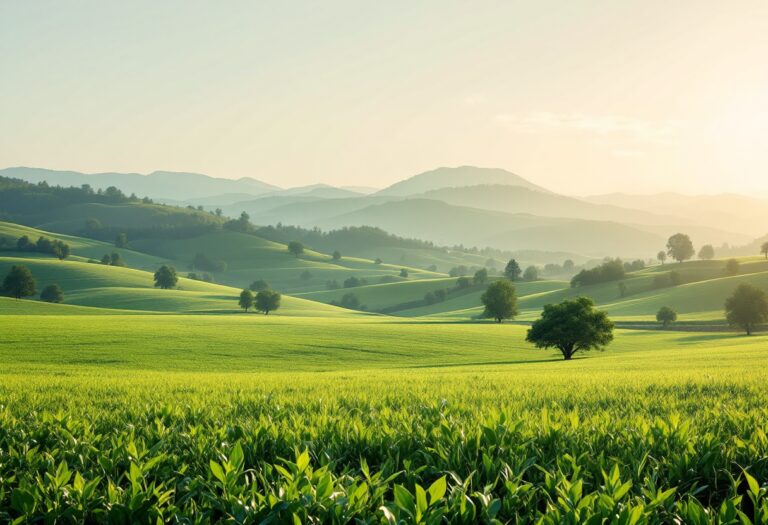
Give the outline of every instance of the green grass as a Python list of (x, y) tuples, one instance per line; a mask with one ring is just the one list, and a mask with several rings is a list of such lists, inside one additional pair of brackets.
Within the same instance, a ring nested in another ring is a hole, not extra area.
[[(110, 309), (177, 313), (181, 312), (215, 314), (239, 312), (238, 299), (240, 290), (226, 286), (179, 278), (178, 289), (164, 290), (155, 288), (152, 273), (134, 269), (75, 261), (61, 261), (51, 258), (0, 257), (0, 275), (4, 275), (12, 265), (20, 264), (28, 267), (36, 280), (38, 291), (50, 284), (58, 284), (64, 292), (65, 304), (93, 308), (90, 313), (99, 313), (98, 309)], [(293, 297), (283, 296), (281, 308), (274, 315), (305, 316), (351, 316), (363, 314)], [(28, 313), (32, 307), (27, 305), (31, 300), (18, 301), (2, 297), (0, 304), (0, 311), (7, 314)], [(35, 313), (46, 314), (50, 309), (36, 308)]]
[(364, 286), (349, 288), (344, 288), (299, 294), (300, 297), (325, 303), (333, 301), (339, 301), (346, 293), (354, 293), (359, 299), (362, 304), (366, 305), (369, 310), (379, 310), (386, 307), (414, 301), (422, 300), (426, 293), (438, 290), (445, 290), (455, 288), (456, 278), (440, 278), (436, 279), (402, 280), (400, 282), (384, 283), (375, 282)]
[[(523, 326), (432, 322), (386, 318), (311, 318), (232, 315), (8, 316), (0, 316), (0, 451), (0, 519), (60, 522), (276, 522), (384, 523), (390, 514), (396, 522), (413, 523), (418, 507), (423, 523), (530, 522), (553, 523), (620, 522), (619, 515), (634, 515), (640, 523), (724, 523), (731, 506), (759, 524), (767, 511), (768, 443), (763, 424), (768, 417), (767, 368), (755, 365), (763, 361), (768, 337), (621, 330), (607, 352), (584, 354), (569, 362), (525, 344)], [(433, 494), (421, 503), (420, 490)]]
[[(27, 235), (33, 243), (41, 236), (51, 239), (57, 239), (67, 243), (70, 247), (73, 259), (91, 259), (100, 260), (103, 255), (115, 252), (119, 253), (126, 264), (132, 267), (149, 270), (153, 270), (168, 260), (129, 249), (117, 248), (112, 244), (76, 236), (57, 233), (6, 222), (0, 221), (0, 237), (4, 237), (14, 242), (20, 237)], [(16, 252), (0, 251), (0, 256), (13, 256), (28, 257), (33, 254), (25, 252)], [(54, 257), (40, 254), (41, 257)]]
[[(217, 281), (237, 287), (244, 287), (257, 279), (264, 279), (280, 292), (293, 293), (325, 290), (327, 281), (335, 279), (341, 283), (345, 279), (353, 276), (375, 282), (385, 275), (397, 276), (403, 267), (384, 264), (377, 265), (371, 260), (349, 257), (336, 261), (329, 255), (307, 250), (298, 259), (290, 254), (285, 245), (242, 233), (224, 231), (186, 239), (172, 240), (141, 240), (134, 243), (136, 249), (173, 260), (178, 271), (185, 272), (192, 271), (191, 265), (196, 253), (204, 253), (211, 258), (226, 261), (228, 268), (226, 272), (214, 274)], [(443, 275), (405, 266), (413, 279), (441, 277)], [(301, 277), (305, 271), (310, 271), (311, 278), (306, 280)]]

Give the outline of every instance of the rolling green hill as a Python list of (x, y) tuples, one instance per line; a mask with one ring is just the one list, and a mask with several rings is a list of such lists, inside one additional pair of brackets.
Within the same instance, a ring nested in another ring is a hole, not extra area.
[[(72, 259), (91, 259), (100, 260), (103, 255), (115, 252), (119, 253), (128, 266), (153, 271), (160, 265), (168, 261), (163, 258), (145, 254), (135, 250), (122, 248), (116, 248), (113, 244), (77, 236), (51, 232), (36, 228), (0, 221), (0, 237), (6, 238), (12, 246), (20, 236), (28, 236), (33, 243), (40, 237), (59, 240), (68, 244), (72, 250)], [(34, 254), (4, 251), (0, 251), (0, 255), (16, 255), (24, 257), (36, 256)]]
[[(57, 284), (64, 290), (65, 304), (93, 308), (87, 313), (100, 313), (97, 309), (111, 309), (150, 312), (199, 313), (236, 313), (240, 311), (237, 302), (240, 289), (183, 278), (179, 279), (178, 289), (162, 290), (154, 288), (152, 273), (138, 270), (77, 261), (60, 261), (56, 259), (44, 258), (0, 257), (0, 275), (5, 275), (12, 265), (24, 265), (30, 269), (37, 283), (38, 291), (49, 284)], [(359, 315), (355, 312), (297, 298), (283, 296), (281, 309), (275, 314), (290, 316), (338, 316)], [(5, 300), (4, 309), (5, 313), (47, 313), (46, 307), (28, 307), (29, 300)], [(6, 301), (10, 301), (19, 307), (18, 312)]]
[[(176, 240), (154, 239), (139, 240), (133, 244), (137, 249), (173, 260), (179, 271), (192, 271), (191, 265), (196, 253), (203, 253), (212, 258), (223, 260), (227, 265), (227, 271), (215, 275), (217, 281), (239, 287), (244, 287), (257, 279), (264, 279), (281, 292), (303, 292), (324, 290), (328, 280), (336, 280), (340, 282), (352, 276), (376, 282), (383, 276), (397, 276), (404, 266), (408, 271), (411, 279), (442, 277), (441, 274), (403, 265), (376, 264), (371, 260), (345, 256), (335, 262), (331, 256), (307, 249), (299, 258), (295, 257), (289, 253), (285, 244), (269, 241), (253, 235), (236, 232), (223, 231), (194, 237)], [(305, 271), (310, 273), (310, 278), (301, 278)]]

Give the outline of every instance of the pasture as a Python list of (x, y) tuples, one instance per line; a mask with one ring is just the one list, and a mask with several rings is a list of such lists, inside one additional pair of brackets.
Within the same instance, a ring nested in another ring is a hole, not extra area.
[(0, 319), (0, 422), (0, 517), (10, 520), (29, 515), (59, 522), (227, 521), (232, 523), (285, 522), (441, 523), (504, 522), (582, 523), (607, 519), (620, 523), (731, 523), (722, 517), (742, 515), (759, 524), (765, 515), (768, 442), (764, 422), (768, 419), (765, 359), (766, 336), (620, 330), (609, 351), (585, 354), (565, 363), (556, 352), (536, 349), (524, 342), (525, 326), (396, 319), (376, 316), (312, 317), (237, 315), (73, 315), (3, 315)]

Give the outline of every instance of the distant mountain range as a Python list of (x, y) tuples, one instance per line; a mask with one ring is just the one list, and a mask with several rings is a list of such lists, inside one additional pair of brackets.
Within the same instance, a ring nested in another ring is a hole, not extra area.
[(156, 172), (148, 175), (111, 173), (88, 174), (32, 168), (10, 168), (0, 171), (0, 175), (63, 186), (89, 184), (95, 188), (117, 187), (124, 191), (171, 204), (201, 206), (209, 210), (221, 208), (226, 216), (237, 216), (244, 210), (255, 224), (285, 224), (328, 229), (349, 226), (376, 226), (397, 235), (420, 238), (443, 244), (463, 244), (467, 246), (490, 246), (506, 250), (527, 250), (567, 251), (593, 257), (612, 256), (652, 257), (663, 248), (667, 237), (679, 231), (689, 232), (697, 246), (705, 243), (743, 245), (768, 231), (768, 201), (737, 195), (691, 196), (673, 194), (643, 195), (612, 194), (579, 198), (557, 194), (504, 169), (464, 166), (455, 168), (440, 168), (413, 176), (379, 191), (364, 187), (337, 187), (321, 184), (292, 188), (280, 188), (252, 178), (222, 179), (194, 173)]
[(139, 196), (148, 196), (161, 200), (166, 198), (178, 201), (208, 197), (212, 195), (231, 193), (240, 193), (248, 195), (258, 195), (281, 189), (277, 187), (252, 178), (241, 178), (236, 180), (216, 178), (197, 173), (158, 171), (145, 175), (134, 173), (100, 173), (88, 174), (71, 171), (61, 171), (35, 168), (16, 167), (0, 170), (0, 176), (17, 178), (31, 182), (45, 181), (52, 185), (71, 186), (91, 185), (94, 189), (104, 189), (110, 186), (117, 187), (127, 194), (134, 193)]

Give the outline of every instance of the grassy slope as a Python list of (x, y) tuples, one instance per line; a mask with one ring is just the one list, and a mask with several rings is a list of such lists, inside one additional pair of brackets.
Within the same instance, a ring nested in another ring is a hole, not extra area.
[(56, 209), (54, 214), (49, 214), (44, 211), (36, 215), (38, 227), (55, 231), (70, 233), (77, 233), (83, 229), (86, 218), (94, 218), (100, 221), (104, 227), (152, 228), (158, 225), (179, 225), (197, 222), (196, 218), (207, 223), (219, 223), (223, 220), (208, 213), (179, 207), (174, 207), (152, 204), (135, 203), (113, 204), (91, 203), (80, 203)]
[(398, 304), (422, 299), (427, 292), (432, 292), (436, 290), (453, 288), (456, 282), (456, 278), (440, 278), (434, 279), (409, 280), (398, 282), (370, 285), (351, 288), (345, 288), (300, 294), (299, 296), (311, 300), (327, 303), (340, 300), (342, 296), (348, 293), (354, 293), (362, 304), (366, 305), (369, 310), (376, 310)]
[[(655, 320), (655, 314), (661, 306), (672, 306), (679, 314), (679, 321), (724, 323), (723, 307), (725, 300), (741, 282), (748, 283), (768, 290), (768, 262), (759, 257), (740, 258), (741, 267), (738, 275), (731, 276), (724, 273), (725, 260), (697, 261), (653, 267), (629, 274), (623, 282), (627, 287), (627, 295), (621, 299), (617, 281), (571, 289), (567, 282), (557, 281), (540, 281), (541, 289), (527, 291), (522, 288), (525, 283), (517, 283), (520, 313), (517, 320), (528, 321), (536, 319), (544, 305), (583, 295), (591, 298), (617, 321), (636, 322), (651, 322)], [(431, 307), (398, 312), (398, 315), (425, 315), (456, 320), (473, 318), (482, 312), (478, 294), (476, 299), (468, 296), (453, 304), (449, 301)], [(678, 286), (653, 289), (653, 282), (656, 275), (677, 271), (684, 283)]]
[[(211, 258), (225, 261), (228, 267), (227, 272), (215, 275), (217, 281), (242, 288), (257, 279), (265, 279), (276, 289), (289, 293), (324, 290), (326, 281), (335, 279), (340, 282), (349, 277), (365, 278), (373, 282), (385, 275), (398, 275), (402, 266), (385, 264), (377, 265), (370, 260), (348, 257), (335, 261), (328, 255), (308, 250), (298, 259), (289, 253), (285, 245), (238, 232), (221, 232), (187, 239), (173, 240), (141, 240), (134, 243), (137, 249), (174, 260), (179, 272), (191, 271), (191, 263), (196, 253), (204, 253)], [(436, 273), (407, 267), (412, 278), (432, 278), (442, 276)], [(300, 279), (304, 271), (309, 271), (312, 277), (307, 280)]]
[(762, 358), (768, 336), (745, 337), (733, 334), (697, 334), (633, 330), (619, 331), (608, 352), (584, 354), (572, 364), (561, 362), (558, 352), (536, 349), (524, 342), (525, 327), (506, 324), (460, 324), (393, 320), (389, 318), (347, 318), (325, 319), (227, 315), (219, 316), (137, 315), (115, 316), (47, 316), (42, 325), (38, 316), (0, 316), (0, 330), (5, 336), (5, 344), (0, 347), (0, 362), (4, 363), (5, 373), (33, 368), (41, 371), (69, 366), (90, 368), (100, 373), (115, 369), (203, 372), (304, 371), (325, 371), (367, 368), (476, 367), (487, 365), (486, 372), (503, 369), (553, 371), (564, 369), (581, 371), (668, 372), (675, 370), (682, 372), (695, 365), (695, 369), (741, 369)]
[[(32, 258), (0, 257), (0, 275), (4, 275), (13, 264), (23, 264), (31, 270), (37, 282), (38, 291), (49, 284), (58, 283), (64, 291), (65, 301), (68, 305), (94, 307), (93, 313), (99, 313), (97, 309), (110, 309), (161, 312), (219, 313), (232, 313), (238, 311), (237, 301), (240, 291), (234, 288), (181, 278), (177, 290), (161, 290), (154, 288), (152, 274), (143, 271), (75, 261), (63, 261), (47, 258)], [(353, 312), (306, 300), (284, 296), (279, 315), (339, 316), (357, 315)], [(7, 314), (29, 312), (28, 300), (22, 301), (4, 299), (0, 311)], [(47, 314), (47, 308), (39, 308), (34, 313)]]
[[(452, 297), (441, 303), (400, 311), (396, 315), (409, 317), (426, 316), (446, 316), (461, 319), (474, 317), (482, 312), (481, 297), (485, 290), (483, 287), (473, 289), (470, 293)], [(515, 282), (516, 291), (519, 298), (527, 297), (533, 294), (538, 294), (553, 290), (561, 289), (566, 283), (560, 281), (538, 281), (534, 282)]]
[[(34, 242), (40, 237), (61, 240), (70, 246), (73, 258), (93, 259), (100, 260), (103, 255), (117, 251), (128, 265), (135, 268), (153, 269), (166, 262), (166, 259), (146, 254), (130, 249), (120, 249), (111, 244), (99, 241), (71, 235), (49, 232), (44, 230), (6, 222), (0, 221), (0, 236), (15, 240), (22, 236), (26, 235)], [(0, 252), (0, 255), (15, 255), (29, 258), (30, 253)]]

